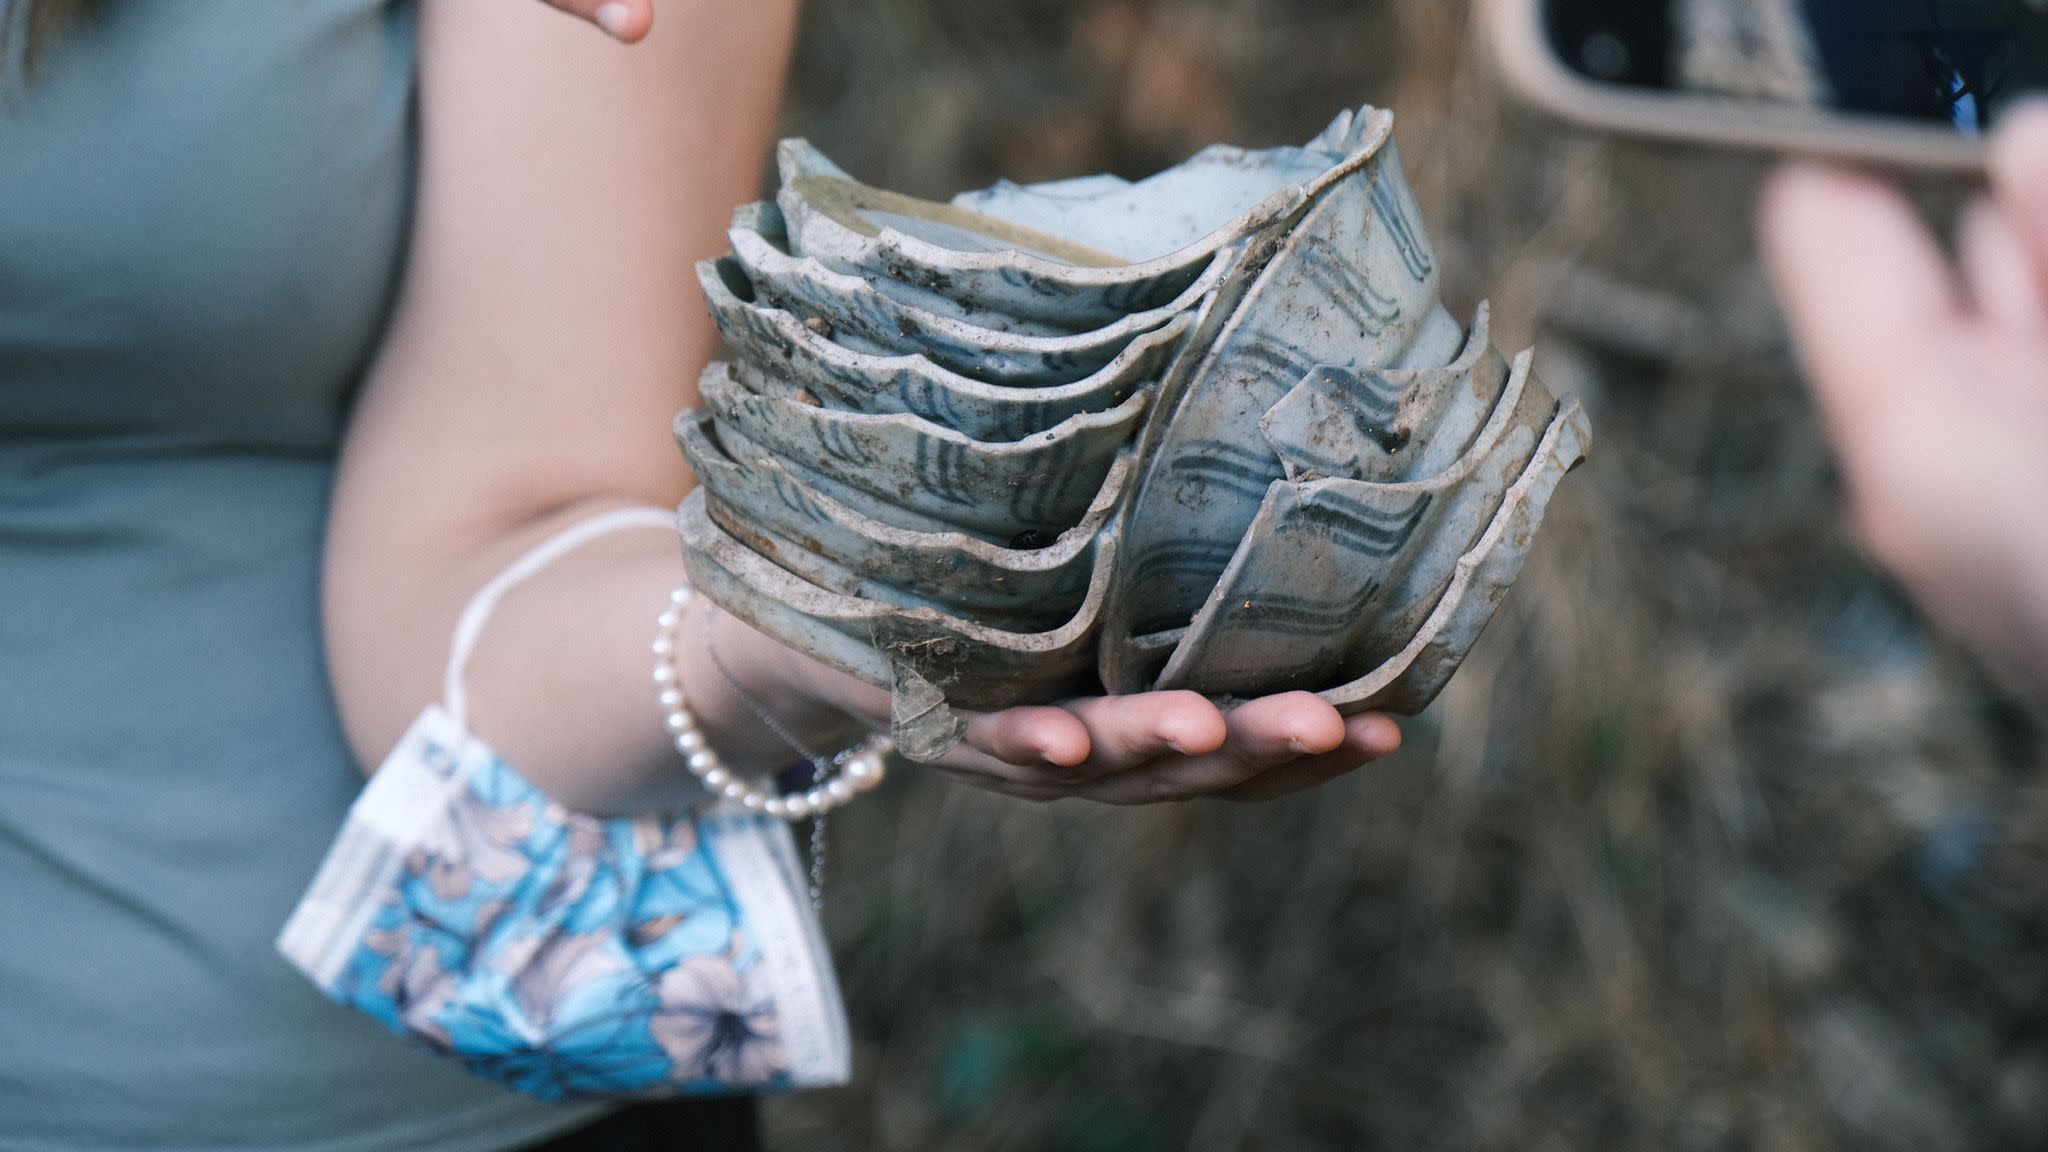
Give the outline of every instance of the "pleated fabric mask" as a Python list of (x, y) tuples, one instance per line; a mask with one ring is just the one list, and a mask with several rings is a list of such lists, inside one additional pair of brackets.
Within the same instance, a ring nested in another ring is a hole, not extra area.
[(463, 671), (499, 598), (559, 556), (607, 532), (637, 527), (675, 528), (670, 512), (631, 507), (601, 514), (539, 544), (478, 591), (457, 624), (441, 702), (426, 709), (372, 777), (278, 940), (279, 951), (335, 1000), (509, 1088), (543, 1099), (620, 1098), (764, 1091), (842, 1084), (849, 1076), (849, 1042), (843, 1002), (785, 822), (707, 797), (699, 810), (634, 818), (600, 818), (570, 811), (541, 793), (468, 728)]

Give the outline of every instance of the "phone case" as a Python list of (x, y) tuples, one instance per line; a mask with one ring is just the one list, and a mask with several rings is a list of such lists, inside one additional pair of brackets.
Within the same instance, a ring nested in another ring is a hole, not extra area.
[(1523, 100), (1568, 121), (1596, 129), (1683, 142), (1767, 151), (1804, 153), (1885, 166), (1950, 171), (1980, 171), (1984, 162), (1983, 142), (1948, 131), (1863, 115), (1755, 103), (1697, 94), (1677, 94), (1596, 83), (1569, 70), (1551, 50), (1542, 25), (1541, 0), (1476, 0), (1477, 29), (1507, 86)]

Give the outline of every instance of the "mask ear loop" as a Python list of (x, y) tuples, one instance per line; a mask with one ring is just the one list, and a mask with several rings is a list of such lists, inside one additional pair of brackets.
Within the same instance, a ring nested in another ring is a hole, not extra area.
[(564, 555), (600, 537), (629, 528), (659, 527), (675, 531), (674, 513), (645, 505), (612, 509), (580, 521), (533, 546), (478, 589), (460, 614), (452, 637), (449, 658), (444, 675), (443, 706), (458, 732), (468, 735), (466, 673), (473, 651), (502, 597)]

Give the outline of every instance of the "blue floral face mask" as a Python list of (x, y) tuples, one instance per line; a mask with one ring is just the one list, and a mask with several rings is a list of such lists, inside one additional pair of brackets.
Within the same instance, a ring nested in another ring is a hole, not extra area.
[(606, 531), (672, 522), (659, 510), (630, 509), (589, 520), (536, 548), (478, 593), (459, 623), (442, 706), (428, 707), (372, 778), (277, 942), (281, 953), (334, 999), (368, 1014), (392, 1031), (461, 1060), (473, 1072), (530, 1095), (551, 1099), (758, 1091), (845, 1083), (850, 1051), (844, 1009), (788, 830), (781, 821), (729, 805), (677, 816), (602, 819), (568, 811), (534, 788), (465, 726), (462, 668), (497, 598), (555, 557)]

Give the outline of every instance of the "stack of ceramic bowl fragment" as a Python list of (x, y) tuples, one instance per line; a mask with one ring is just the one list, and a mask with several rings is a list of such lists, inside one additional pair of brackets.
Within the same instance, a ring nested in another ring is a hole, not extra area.
[(1398, 163), (1387, 112), (1345, 113), (1306, 147), (1251, 151), (1218, 146), (1140, 183), (1100, 176), (1027, 187), (1005, 184), (940, 205), (860, 185), (800, 140), (782, 145), (779, 199), (735, 214), (731, 256), (699, 266), (701, 283), (732, 357), (705, 372), (702, 408), (679, 416), (676, 433), (702, 484), (679, 514), (693, 581), (720, 606), (794, 648), (895, 693), (897, 742), (912, 757), (936, 758), (960, 736), (953, 708), (989, 709), (1091, 691), (1183, 687), (1226, 698), (1305, 687), (1346, 709), (1420, 709), (1446, 681), (1517, 573), (1553, 486), (1585, 451), (1584, 414), (1491, 348), (1484, 308), (1468, 331), (1439, 305), (1437, 266)]

